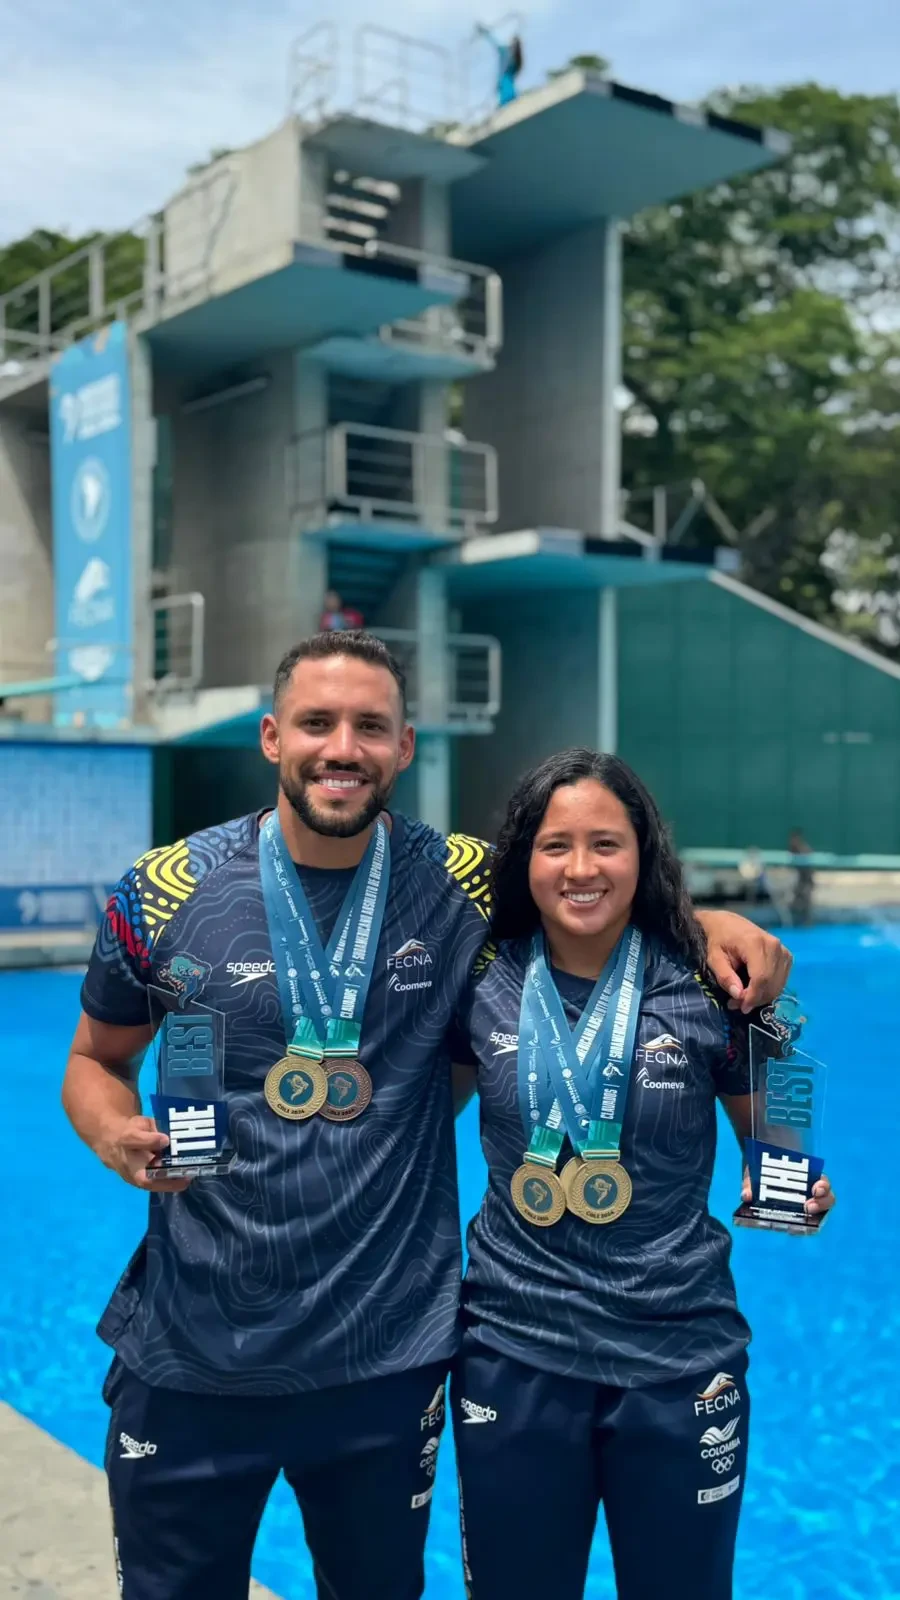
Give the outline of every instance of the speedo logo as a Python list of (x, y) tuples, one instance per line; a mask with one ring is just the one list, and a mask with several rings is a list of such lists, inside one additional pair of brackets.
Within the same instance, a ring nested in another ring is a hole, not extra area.
[(122, 1447), (121, 1460), (136, 1460), (157, 1454), (157, 1444), (148, 1441), (139, 1442), (124, 1432), (120, 1432), (119, 1442)]
[(231, 986), (235, 987), (247, 984), (274, 973), (275, 969), (273, 960), (256, 962), (229, 962), (226, 967), (226, 974), (234, 980)]
[(495, 1046), (493, 1054), (498, 1056), (515, 1052), (518, 1048), (518, 1034), (493, 1030), (489, 1036), (489, 1042)]
[(463, 1413), (465, 1423), (492, 1423), (498, 1421), (498, 1413), (494, 1408), (476, 1403), (461, 1397), (460, 1408)]

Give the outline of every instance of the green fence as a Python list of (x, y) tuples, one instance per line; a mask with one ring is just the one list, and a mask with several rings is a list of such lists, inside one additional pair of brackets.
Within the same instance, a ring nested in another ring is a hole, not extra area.
[(814, 849), (844, 853), (900, 853), (900, 678), (713, 582), (620, 590), (620, 751), (652, 788), (674, 828), (679, 846), (786, 848), (789, 829), (800, 828)]

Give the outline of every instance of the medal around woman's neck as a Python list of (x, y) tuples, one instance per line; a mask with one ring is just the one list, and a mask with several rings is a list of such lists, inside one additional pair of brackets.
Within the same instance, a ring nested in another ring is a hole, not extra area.
[[(577, 1029), (573, 1034), (548, 966), (543, 933), (535, 934), (521, 1000), (518, 1061), (519, 1104), (528, 1146), (510, 1184), (513, 1203), (519, 1214), (534, 1227), (549, 1227), (560, 1221), (567, 1209), (587, 1224), (602, 1225), (617, 1220), (628, 1207), (632, 1194), (631, 1180), (620, 1160), (621, 1132), (630, 1081), (644, 983), (645, 951), (642, 932), (630, 926), (623, 934), (594, 987)], [(556, 1169), (567, 1134), (575, 1153), (559, 1176)]]

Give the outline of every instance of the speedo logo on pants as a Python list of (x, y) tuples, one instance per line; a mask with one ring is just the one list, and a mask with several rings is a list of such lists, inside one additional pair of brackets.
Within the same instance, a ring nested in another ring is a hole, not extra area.
[(149, 1441), (139, 1442), (124, 1432), (120, 1432), (119, 1442), (122, 1447), (121, 1460), (134, 1460), (155, 1455), (157, 1451), (157, 1445)]
[(465, 1423), (492, 1423), (498, 1420), (498, 1413), (494, 1408), (476, 1403), (465, 1398), (460, 1399), (460, 1408), (463, 1414)]

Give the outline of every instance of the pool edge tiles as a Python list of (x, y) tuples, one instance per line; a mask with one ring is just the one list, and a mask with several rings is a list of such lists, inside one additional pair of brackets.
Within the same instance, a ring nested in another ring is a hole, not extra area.
[[(33, 1594), (36, 1600), (117, 1600), (117, 1591), (105, 1474), (4, 1403), (0, 1404), (0, 1595)], [(250, 1600), (278, 1600), (271, 1592), (254, 1583), (250, 1587)]]

